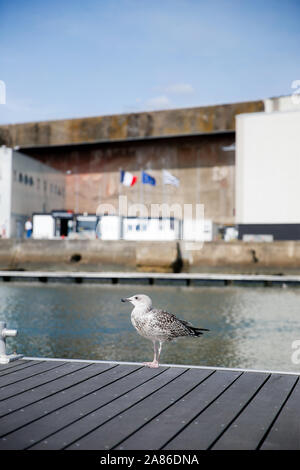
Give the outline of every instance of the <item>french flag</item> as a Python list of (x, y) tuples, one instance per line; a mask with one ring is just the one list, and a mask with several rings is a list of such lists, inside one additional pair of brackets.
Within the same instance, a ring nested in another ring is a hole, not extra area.
[(120, 181), (123, 185), (128, 186), (133, 186), (136, 182), (138, 177), (129, 172), (122, 170), (121, 169), (120, 176)]

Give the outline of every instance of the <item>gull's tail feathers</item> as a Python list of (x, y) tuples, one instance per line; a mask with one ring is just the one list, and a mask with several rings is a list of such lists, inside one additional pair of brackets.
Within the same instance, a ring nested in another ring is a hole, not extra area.
[(210, 331), (209, 329), (201, 328), (194, 327), (190, 327), (190, 329), (191, 329), (193, 333), (192, 332), (192, 336), (201, 336), (203, 331)]
[(186, 321), (182, 320), (180, 320), (183, 325), (188, 329), (188, 332), (190, 336), (201, 336), (203, 331), (210, 331), (209, 329), (203, 328), (194, 327), (192, 324)]

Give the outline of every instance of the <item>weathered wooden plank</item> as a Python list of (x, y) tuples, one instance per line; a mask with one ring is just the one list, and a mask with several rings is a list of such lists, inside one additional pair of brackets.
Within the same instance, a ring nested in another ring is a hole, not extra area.
[[(100, 374), (105, 373), (116, 367), (108, 364), (94, 364), (82, 370), (77, 371), (75, 375), (71, 374), (65, 378), (67, 387), (64, 387), (64, 381), (61, 388), (58, 382), (56, 390), (54, 382), (45, 385), (46, 389), (44, 391), (47, 396), (36, 401), (27, 402), (31, 397), (28, 398), (30, 391), (25, 392), (25, 408), (20, 407), (20, 402), (17, 400), (23, 398), (23, 393), (17, 396), (3, 402), (6, 405), (15, 406), (16, 412), (10, 412), (7, 416), (7, 410), (4, 412), (6, 416), (0, 418), (0, 435), (5, 435), (33, 421), (42, 417), (46, 414), (56, 410), (83, 396), (84, 393), (88, 393), (99, 388)], [(100, 381), (111, 380), (111, 373), (105, 378)], [(49, 395), (49, 386), (51, 386), (54, 393)], [(45, 387), (43, 385), (39, 390)]]
[[(72, 362), (64, 364), (63, 366), (50, 372), (56, 372), (54, 378), (50, 381), (21, 393), (8, 398), (0, 402), (0, 418), (7, 414), (18, 409), (40, 400), (59, 391), (75, 384), (78, 379), (75, 372), (83, 369), (92, 368), (88, 364)], [(99, 372), (93, 371), (95, 372), (83, 373), (83, 377), (79, 374), (78, 374), (82, 381), (92, 375), (96, 375)]]
[(1, 398), (0, 405), (0, 449), (116, 449), (120, 450), (137, 449), (199, 450), (204, 449), (300, 449), (300, 381), (297, 375), (181, 367), (165, 367), (153, 370), (137, 364), (128, 364), (51, 361), (41, 360), (27, 362), (23, 360), (0, 369)]
[(37, 361), (31, 360), (33, 361), (24, 361), (24, 363), (20, 364), (15, 367), (10, 368), (4, 371), (0, 374), (0, 384), (1, 382), (1, 377), (5, 376), (6, 375), (11, 374), (20, 370), (27, 369), (28, 367), (28, 371), (27, 372), (29, 377), (30, 373), (28, 373), (33, 371), (30, 369), (29, 371), (29, 368), (32, 368), (34, 366), (41, 364), (41, 360), (35, 360)]
[(4, 375), (8, 372), (13, 371), (14, 368), (18, 369), (18, 367), (28, 365), (33, 361), (19, 359), (17, 360), (16, 360), (6, 364), (0, 364), (0, 376)]
[[(184, 369), (175, 371), (172, 369), (161, 368), (153, 370), (147, 368), (143, 368), (119, 381), (118, 386), (118, 390), (119, 398), (114, 392), (114, 399), (110, 401), (106, 404), (67, 426), (46, 439), (31, 447), (33, 449), (60, 449), (64, 448), (110, 419), (117, 414), (123, 411), (159, 388), (172, 380), (181, 373), (184, 373)], [(106, 391), (111, 395), (111, 388)]]
[[(12, 374), (19, 371), (20, 370), (22, 370), (28, 367), (29, 368), (33, 368), (24, 373), (24, 377), (29, 376), (31, 372), (34, 373), (34, 371), (33, 367), (41, 364), (47, 362), (43, 360), (31, 360), (27, 362), (25, 363), (27, 364), (24, 363), (18, 367), (10, 369), (3, 371), (1, 375), (0, 376), (0, 388), (2, 385), (2, 377), (8, 374)], [(16, 373), (13, 377), (13, 378), (17, 377), (17, 375)]]
[[(246, 406), (253, 396), (266, 380), (269, 374), (261, 373), (251, 373), (245, 372), (235, 381), (214, 401), (169, 442), (162, 448), (176, 450), (180, 449), (191, 450), (201, 450), (208, 449), (210, 445), (214, 442), (238, 414), (244, 406)], [(164, 416), (164, 427), (168, 429), (169, 422), (168, 422), (172, 409)], [(165, 434), (165, 440), (175, 435), (176, 427)], [(149, 428), (147, 435), (144, 434), (144, 438), (150, 439), (150, 444), (152, 447), (152, 441)], [(161, 433), (162, 420), (162, 415), (160, 418), (160, 431)], [(216, 393), (218, 393), (218, 387), (216, 387)], [(171, 420), (174, 422), (176, 417)], [(131, 447), (124, 446), (126, 449)], [(122, 446), (128, 442), (126, 441)]]
[(273, 424), (260, 449), (265, 450), (300, 450), (300, 382), (299, 379), (295, 387), (277, 418)]
[(212, 449), (224, 450), (229, 449), (249, 450), (256, 449), (260, 443), (263, 437), (272, 423), (291, 390), (297, 380), (296, 376), (288, 375), (272, 374), (268, 380), (238, 417), (212, 447)]
[[(136, 370), (141, 366), (117, 366), (73, 387), (66, 393), (61, 392), (47, 399), (26, 407), (22, 413), (22, 422), (29, 423), (13, 432), (0, 439), (0, 449), (22, 449), (32, 445), (83, 415), (91, 411), (97, 406), (97, 402), (101, 399), (102, 393), (100, 393), (104, 387), (116, 381), (116, 391), (118, 384), (118, 379)], [(36, 415), (38, 415), (38, 419), (34, 420)], [(41, 413), (46, 416), (41, 417)]]
[[(32, 373), (26, 378), (9, 383), (0, 389), (0, 401), (13, 396), (40, 385), (48, 382), (54, 379), (55, 375), (59, 373), (59, 369), (66, 363), (60, 361), (59, 363), (53, 362), (52, 364), (48, 363), (37, 365), (34, 369), (37, 373)], [(5, 376), (4, 379), (7, 378), (9, 381), (11, 374), (9, 376)]]
[[(58, 400), (55, 395), (51, 401), (51, 395), (42, 401), (41, 406), (38, 403), (30, 407), (31, 417), (35, 420), (44, 417), (45, 415), (57, 410), (58, 408), (62, 408), (70, 403), (75, 401), (78, 399), (82, 398), (82, 387), (77, 387), (79, 393), (74, 395), (74, 388), (77, 382), (81, 385), (86, 386), (83, 381), (92, 378), (100, 373), (99, 367), (91, 365), (84, 370), (78, 371), (68, 378), (68, 382), (73, 381), (73, 387), (66, 389), (63, 387)], [(6, 434), (15, 430), (21, 427), (29, 424), (28, 415), (20, 410), (20, 412), (11, 414), (0, 419), (0, 429), (4, 428), (6, 430)], [(69, 391), (72, 395), (72, 400), (69, 401)], [(97, 380), (99, 383), (99, 376)], [(92, 391), (95, 391), (93, 387)]]
[[(7, 386), (27, 379), (33, 376), (41, 373), (52, 368), (58, 367), (64, 364), (64, 362), (59, 362), (48, 363), (45, 361), (36, 361), (29, 370), (23, 369), (15, 371), (8, 375), (0, 376), (0, 392)], [(0, 399), (2, 399), (2, 394), (0, 393)]]
[(69, 447), (69, 449), (106, 449), (110, 449), (117, 445), (124, 439), (134, 432), (148, 421), (152, 419), (175, 401), (179, 399), (193, 388), (213, 373), (208, 370), (190, 369), (168, 384), (153, 393), (138, 403), (101, 426)]
[(185, 395), (179, 400), (148, 422), (140, 429), (139, 429), (132, 435), (117, 446), (117, 450), (140, 449), (147, 449), (152, 450), (161, 448), (196, 416), (227, 387), (242, 373), (238, 372), (230, 372), (226, 373), (217, 371)]

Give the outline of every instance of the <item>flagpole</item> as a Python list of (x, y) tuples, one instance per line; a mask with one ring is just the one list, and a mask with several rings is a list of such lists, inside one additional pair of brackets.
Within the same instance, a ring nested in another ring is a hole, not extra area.
[[(166, 201), (166, 190), (165, 185), (166, 187), (164, 180), (164, 173), (163, 174), (163, 182), (162, 180), (163, 186), (163, 205)], [(163, 171), (164, 172), (164, 169)]]
[(120, 216), (123, 214), (120, 214), (120, 197), (122, 192), (122, 188), (121, 177), (122, 167), (119, 167), (119, 180), (117, 181), (119, 181), (118, 185), (119, 183), (118, 197), (119, 201), (118, 199), (118, 215)]
[(140, 204), (143, 205), (144, 203), (143, 186), (143, 169), (139, 170), (141, 171), (140, 186)]

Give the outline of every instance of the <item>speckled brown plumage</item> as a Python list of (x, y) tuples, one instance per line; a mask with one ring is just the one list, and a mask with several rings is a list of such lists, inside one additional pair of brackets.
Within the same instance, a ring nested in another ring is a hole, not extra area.
[(186, 321), (178, 318), (173, 314), (161, 309), (152, 308), (152, 301), (148, 296), (141, 294), (128, 298), (121, 300), (124, 301), (131, 302), (135, 307), (131, 314), (131, 322), (141, 336), (153, 341), (154, 347), (154, 358), (153, 362), (145, 364), (151, 367), (158, 367), (158, 360), (163, 342), (170, 341), (175, 338), (188, 336), (193, 337), (198, 337), (202, 335), (202, 331), (210, 331), (207, 329), (194, 327), (193, 325)]
[(148, 323), (148, 328), (154, 332), (159, 330), (164, 337), (165, 335), (165, 340), (169, 341), (175, 338), (186, 336), (199, 336), (203, 334), (201, 330), (208, 331), (206, 330), (197, 328), (188, 322), (178, 318), (173, 314), (168, 312), (165, 310), (156, 309), (152, 309), (150, 312), (152, 316)]

